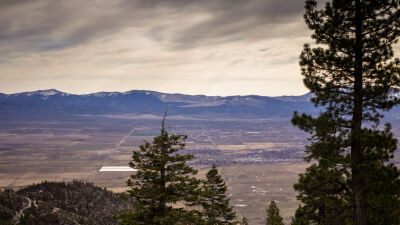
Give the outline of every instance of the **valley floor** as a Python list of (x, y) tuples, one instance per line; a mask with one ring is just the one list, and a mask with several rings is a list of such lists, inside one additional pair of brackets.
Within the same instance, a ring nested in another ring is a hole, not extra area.
[[(118, 193), (126, 190), (126, 181), (131, 172), (98, 172), (102, 166), (127, 166), (132, 153), (145, 140), (151, 141), (160, 128), (160, 118), (140, 115), (119, 116), (78, 116), (57, 121), (13, 120), (1, 120), (0, 133), (0, 188), (12, 188), (17, 189), (46, 180), (51, 181), (68, 181), (77, 180), (88, 181)], [(287, 224), (298, 205), (293, 187), (298, 178), (298, 174), (303, 172), (308, 165), (302, 161), (306, 136), (291, 125), (288, 118), (259, 119), (247, 120), (231, 118), (171, 118), (167, 119), (167, 129), (173, 133), (188, 135), (187, 145), (184, 153), (194, 154), (196, 159), (189, 163), (199, 170), (199, 177), (203, 176), (214, 162), (218, 165), (228, 186), (232, 203), (239, 215), (247, 217), (251, 224), (264, 224), (265, 210), (271, 199), (276, 201)]]

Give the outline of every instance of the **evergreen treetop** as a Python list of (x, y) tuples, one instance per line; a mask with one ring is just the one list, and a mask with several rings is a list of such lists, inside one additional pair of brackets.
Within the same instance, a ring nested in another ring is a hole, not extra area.
[(189, 160), (193, 159), (193, 155), (183, 155), (179, 154), (180, 150), (184, 149), (187, 136), (181, 135), (170, 135), (165, 129), (165, 115), (163, 118), (160, 136), (155, 137), (152, 144), (146, 141), (145, 144), (139, 146), (140, 151), (134, 151), (129, 166), (139, 171), (132, 175), (126, 184), (132, 188), (128, 191), (128, 195), (134, 199), (133, 212), (118, 216), (122, 224), (149, 224), (160, 225), (183, 224), (201, 224), (201, 219), (200, 212), (194, 208), (198, 203), (198, 196), (200, 192), (200, 181), (193, 176), (198, 172), (186, 164)]
[(284, 225), (283, 220), (284, 219), (280, 216), (279, 209), (276, 204), (274, 200), (272, 200), (267, 210), (266, 210), (267, 212), (266, 225)]
[(206, 174), (206, 178), (203, 182), (203, 189), (201, 197), (201, 203), (203, 210), (204, 219), (207, 225), (225, 225), (236, 224), (239, 222), (235, 221), (236, 215), (232, 208), (229, 204), (230, 198), (226, 196), (227, 187), (226, 184), (219, 173), (217, 168), (214, 163), (212, 167)]
[(241, 225), (249, 225), (248, 220), (246, 217), (243, 217), (242, 220)]

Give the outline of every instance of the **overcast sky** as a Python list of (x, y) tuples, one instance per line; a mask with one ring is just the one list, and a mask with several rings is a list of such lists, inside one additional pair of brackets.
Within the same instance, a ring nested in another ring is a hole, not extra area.
[(89, 93), (103, 91), (126, 91), (134, 89), (143, 89), (174, 93), (217, 95), (242, 95), (251, 94), (275, 96), (303, 94), (307, 92), (302, 83), (298, 61), (298, 57), (304, 43), (310, 42), (310, 34), (302, 18), (304, 1), (300, 0), (109, 0), (67, 0), (63, 1), (47, 0), (0, 0), (0, 92), (9, 93), (53, 88), (70, 93)]

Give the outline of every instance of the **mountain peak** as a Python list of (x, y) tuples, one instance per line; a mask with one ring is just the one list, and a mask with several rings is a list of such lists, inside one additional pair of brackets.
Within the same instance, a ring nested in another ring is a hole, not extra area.
[(294, 110), (310, 112), (314, 112), (314, 106), (307, 101), (308, 95), (298, 96), (268, 97), (255, 95), (239, 96), (229, 96), (225, 97), (198, 95), (173, 94), (144, 90), (134, 90), (126, 92), (101, 92), (90, 94), (80, 94), (82, 95), (68, 94), (54, 89), (38, 90), (38, 91), (7, 95), (0, 98), (0, 105), (7, 105), (0, 112), (0, 116), (5, 115), (10, 116), (11, 114), (28, 115), (39, 112), (40, 115), (67, 114), (90, 114), (97, 115), (120, 114), (132, 113), (137, 114), (154, 114), (161, 113), (167, 105), (175, 115), (230, 115), (246, 117), (254, 117), (277, 116), (281, 117), (290, 116)]
[(14, 93), (16, 94), (10, 94), (7, 96), (30, 96), (34, 95), (49, 96), (58, 95), (65, 96), (70, 95), (70, 94), (56, 90), (57, 89), (43, 89), (45, 90), (40, 90), (28, 92)]
[(46, 89), (44, 90), (40, 90), (32, 92), (29, 93), (33, 94), (37, 94), (41, 95), (48, 96), (59, 94), (67, 94), (62, 92), (61, 92), (55, 89)]

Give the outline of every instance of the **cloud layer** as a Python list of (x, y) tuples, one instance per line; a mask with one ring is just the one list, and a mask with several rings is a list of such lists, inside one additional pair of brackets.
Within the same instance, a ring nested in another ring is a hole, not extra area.
[(126, 0), (110, 1), (106, 0), (90, 1), (79, 0), (59, 1), (46, 0), (28, 1), (1, 0), (0, 5), (0, 92), (13, 92), (49, 88), (54, 88), (75, 93), (84, 93), (107, 90), (149, 89), (168, 92), (197, 93), (214, 95), (251, 94), (273, 95), (288, 94), (300, 94), (306, 91), (302, 84), (297, 61), (303, 43), (308, 42), (310, 33), (302, 21), (303, 1), (295, 0)]

